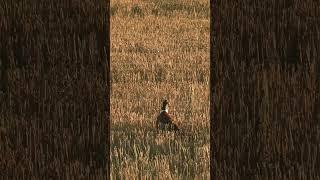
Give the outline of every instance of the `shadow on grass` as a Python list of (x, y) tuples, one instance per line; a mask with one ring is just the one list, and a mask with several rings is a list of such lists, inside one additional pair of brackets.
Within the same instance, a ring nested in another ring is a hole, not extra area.
[(138, 163), (139, 165), (136, 170), (137, 172), (144, 169), (150, 169), (146, 174), (151, 173), (151, 177), (161, 177), (162, 170), (170, 171), (170, 174), (175, 177), (194, 177), (200, 173), (209, 173), (209, 151), (210, 143), (209, 128), (199, 128), (192, 131), (190, 127), (182, 127), (182, 132), (168, 132), (157, 130), (150, 124), (143, 125), (128, 123), (119, 123), (111, 125), (111, 157), (112, 171), (116, 174), (120, 175), (122, 170), (126, 167), (133, 164)]

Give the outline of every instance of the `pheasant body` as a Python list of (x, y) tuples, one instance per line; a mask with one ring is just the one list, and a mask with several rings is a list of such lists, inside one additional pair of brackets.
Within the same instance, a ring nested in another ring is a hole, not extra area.
[(178, 127), (174, 122), (173, 124), (173, 119), (171, 117), (168, 113), (168, 102), (166, 99), (163, 103), (160, 114), (158, 116), (156, 122), (157, 128), (163, 130), (172, 130), (176, 131), (180, 129)]

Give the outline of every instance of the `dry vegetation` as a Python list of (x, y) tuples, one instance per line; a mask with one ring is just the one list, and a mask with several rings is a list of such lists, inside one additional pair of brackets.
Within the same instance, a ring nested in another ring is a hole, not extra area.
[[(209, 149), (210, 145), (209, 134), (209, 26), (209, 0), (197, 1), (169, 0), (165, 1), (148, 0), (140, 1), (138, 5), (133, 6), (131, 1), (112, 0), (111, 5), (111, 66), (112, 82), (111, 105), (111, 179), (189, 179), (209, 179)], [(153, 125), (159, 112), (163, 97), (167, 98), (171, 105), (169, 110), (182, 129), (184, 135), (156, 131)]]
[(253, 1), (249, 0), (239, 1), (228, 0), (218, 3), (217, 52), (217, 83), (215, 87), (214, 102), (216, 110), (214, 135), (217, 148), (217, 153), (214, 159), (217, 164), (214, 170), (218, 179), (319, 179), (320, 157), (320, 129), (319, 78), (320, 27), (319, 23), (320, 5), (318, 1)]
[(105, 179), (107, 173), (105, 169), (107, 153), (106, 143), (107, 139), (106, 126), (106, 101), (107, 97), (104, 77), (106, 57), (104, 55), (102, 44), (106, 44), (107, 37), (106, 18), (103, 16), (107, 9), (106, 4), (99, 1), (67, 1), (18, 0), (14, 1), (1, 1), (0, 6), (0, 153), (0, 179)]

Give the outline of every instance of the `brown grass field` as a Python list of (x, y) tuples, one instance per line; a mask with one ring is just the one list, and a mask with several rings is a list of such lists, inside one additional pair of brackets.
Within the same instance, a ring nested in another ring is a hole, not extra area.
[[(209, 98), (209, 25), (209, 0), (193, 1), (173, 0), (160, 2), (153, 0), (140, 1), (134, 7), (131, 0), (127, 1), (113, 0), (111, 4), (111, 71), (112, 77), (111, 100), (111, 179), (209, 179), (209, 149), (210, 145)], [(167, 132), (158, 132), (154, 127), (154, 123), (159, 112), (164, 97), (168, 99), (170, 103), (169, 111), (184, 133), (178, 134)]]
[[(109, 174), (111, 179), (210, 179), (209, 169), (217, 179), (273, 179), (277, 180), (308, 179), (320, 179), (320, 22), (320, 1), (308, 0), (231, 0), (217, 1), (215, 12), (209, 10), (209, 1), (173, 0), (140, 0), (134, 5), (132, 0), (112, 0), (110, 9), (111, 20), (111, 135), (108, 135), (109, 84), (107, 57), (108, 52), (107, 1), (94, 0), (86, 1), (75, 0), (69, 1), (18, 0), (0, 2), (0, 179), (106, 179)], [(153, 127), (163, 98), (167, 98), (171, 104), (169, 111), (181, 129), (182, 133), (160, 132)], [(211, 61), (209, 61), (209, 11), (218, 17), (212, 21), (215, 26), (214, 37), (215, 42), (211, 49)], [(107, 146), (111, 140), (110, 153), (111, 169), (106, 168), (109, 152)], [(209, 98), (209, 79), (212, 94)], [(209, 110), (214, 118), (209, 121)], [(215, 153), (210, 157), (210, 150)]]

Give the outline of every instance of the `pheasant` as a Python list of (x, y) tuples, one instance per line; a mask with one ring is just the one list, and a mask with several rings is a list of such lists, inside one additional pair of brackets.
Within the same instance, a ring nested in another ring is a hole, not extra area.
[(161, 130), (167, 130), (172, 131), (170, 130), (178, 131), (180, 131), (179, 130), (178, 126), (174, 123), (173, 124), (173, 119), (171, 117), (168, 113), (168, 108), (169, 104), (167, 100), (164, 100), (162, 104), (161, 111), (157, 118), (156, 123), (157, 128)]

